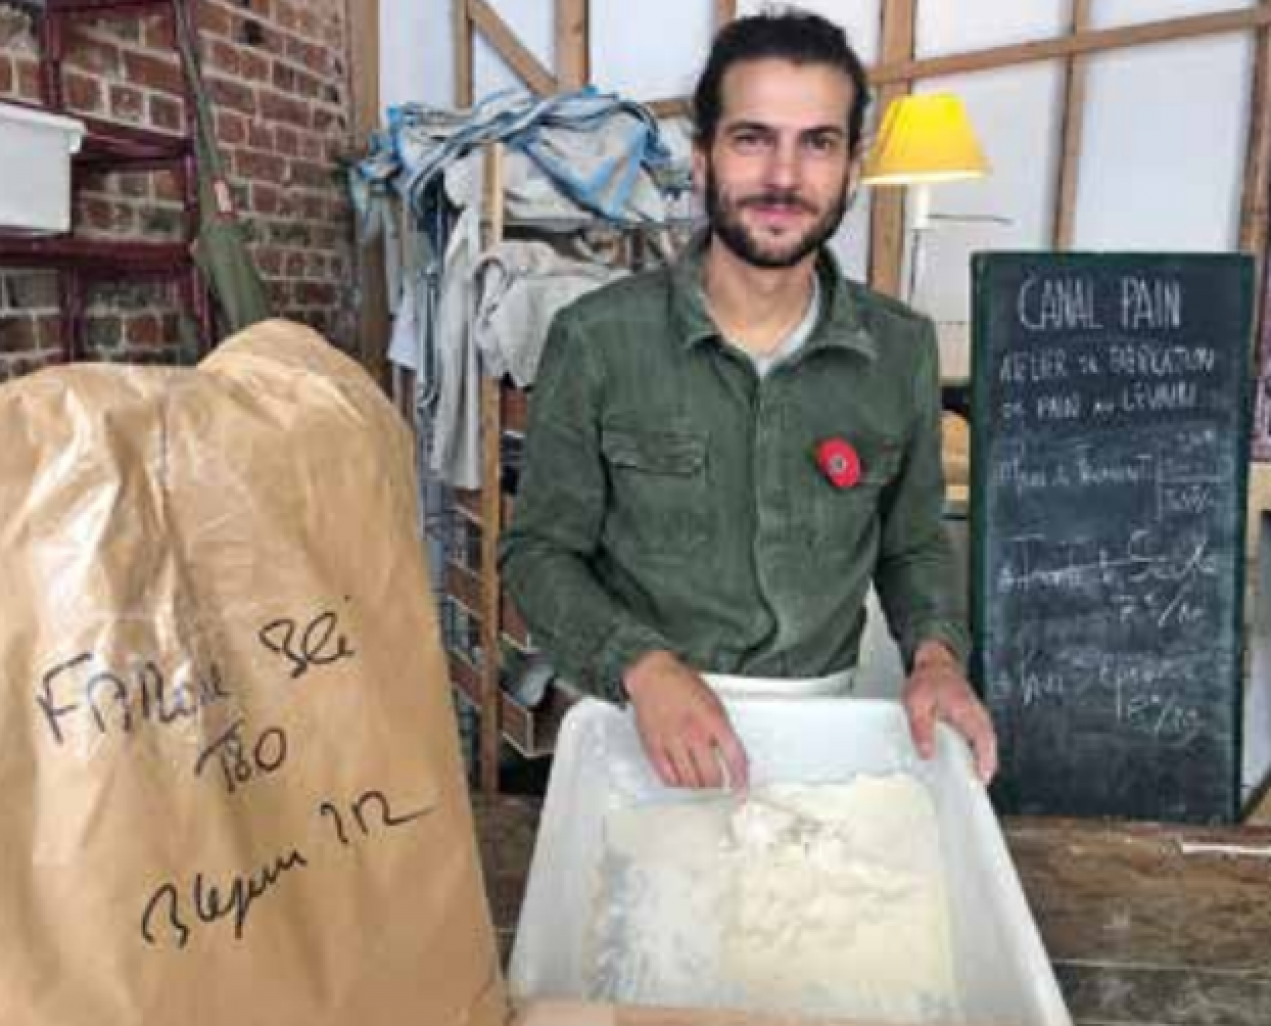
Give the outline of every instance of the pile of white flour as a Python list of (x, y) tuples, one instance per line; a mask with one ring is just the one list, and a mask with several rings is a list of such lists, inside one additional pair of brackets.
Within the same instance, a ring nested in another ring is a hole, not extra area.
[(947, 1022), (957, 1019), (948, 903), (935, 814), (928, 794), (914, 777), (857, 777), (845, 784), (771, 786), (744, 796), (625, 808), (607, 817), (601, 889), (591, 935), (591, 991), (595, 998), (639, 1004), (742, 1008), (755, 1011), (880, 1021)]

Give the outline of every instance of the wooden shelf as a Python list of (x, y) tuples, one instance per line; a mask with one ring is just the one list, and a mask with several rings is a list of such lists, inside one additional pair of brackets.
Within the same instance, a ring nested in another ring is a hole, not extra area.
[[(576, 699), (552, 685), (540, 706), (530, 709), (505, 692), (500, 695), (500, 715), (503, 739), (525, 758), (540, 758), (553, 753), (562, 718)], [(480, 697), (480, 668), (453, 651), (449, 655), (451, 681), (460, 697), (480, 713), (483, 709)]]
[(504, 386), (500, 391), (501, 414), (505, 430), (524, 434), (528, 421), (529, 393), (524, 390), (508, 386)]
[[(125, 124), (92, 118), (73, 111), (56, 111), (62, 115), (75, 119), (84, 125), (85, 131), (80, 150), (73, 158), (75, 168), (91, 172), (118, 170), (147, 171), (165, 169), (179, 164), (193, 153), (193, 143), (188, 138)], [(6, 99), (5, 104), (40, 113), (48, 113), (48, 107)]]
[(99, 275), (102, 279), (117, 279), (131, 277), (174, 278), (187, 273), (191, 258), (186, 243), (150, 243), (87, 239), (68, 236), (35, 237), (0, 234), (0, 261), (7, 267), (21, 267), (31, 269), (73, 270), (88, 278)]
[(193, 152), (190, 139), (119, 124), (80, 117), (87, 129), (80, 153), (75, 158), (76, 167), (87, 171), (100, 172), (115, 170), (147, 171), (168, 168), (183, 161)]
[(95, 14), (100, 16), (121, 15), (134, 15), (138, 12), (148, 9), (165, 8), (170, 6), (170, 0), (44, 0), (44, 6), (47, 12), (55, 14)]
[(481, 584), (479, 575), (450, 561), (446, 568), (446, 590), (448, 595), (459, 602), (474, 615), (478, 615), (481, 605)]

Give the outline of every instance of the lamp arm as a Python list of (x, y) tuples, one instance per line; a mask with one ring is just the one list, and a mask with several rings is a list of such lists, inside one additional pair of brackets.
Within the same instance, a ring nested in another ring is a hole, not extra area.
[(1003, 225), (1014, 225), (1014, 220), (1008, 217), (996, 215), (929, 213), (928, 220), (949, 223), (989, 223)]

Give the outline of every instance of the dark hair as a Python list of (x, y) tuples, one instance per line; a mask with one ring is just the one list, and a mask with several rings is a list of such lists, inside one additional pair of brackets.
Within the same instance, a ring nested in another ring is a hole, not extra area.
[(854, 152), (862, 136), (865, 116), (870, 100), (868, 81), (862, 62), (850, 45), (843, 29), (821, 16), (792, 7), (767, 7), (761, 13), (730, 22), (716, 36), (709, 56), (694, 93), (693, 103), (697, 140), (705, 145), (713, 139), (721, 115), (723, 78), (730, 67), (741, 62), (772, 58), (783, 59), (799, 65), (820, 64), (839, 68), (848, 76), (854, 86), (854, 98), (847, 125), (849, 149)]

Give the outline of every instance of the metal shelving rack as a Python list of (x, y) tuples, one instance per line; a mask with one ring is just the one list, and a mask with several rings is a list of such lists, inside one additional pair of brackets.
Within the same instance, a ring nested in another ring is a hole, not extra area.
[(82, 358), (85, 351), (85, 312), (89, 291), (96, 285), (114, 280), (175, 282), (182, 307), (198, 326), (201, 349), (208, 349), (214, 332), (209, 294), (189, 249), (199, 229), (200, 213), (195, 128), (195, 101), (185, 75), (184, 108), (186, 134), (180, 136), (84, 117), (66, 110), (62, 72), (72, 27), (84, 21), (129, 19), (166, 12), (175, 45), (177, 3), (186, 3), (192, 22), (197, 23), (197, 0), (45, 0), (39, 30), (42, 48), (40, 75), (41, 99), (44, 109), (79, 117), (86, 125), (86, 137), (72, 168), (72, 189), (79, 190), (85, 176), (105, 173), (172, 171), (177, 177), (185, 208), (184, 243), (87, 239), (71, 234), (34, 238), (15, 233), (0, 232), (0, 267), (57, 271), (65, 320), (62, 333), (62, 360), (69, 362)]

